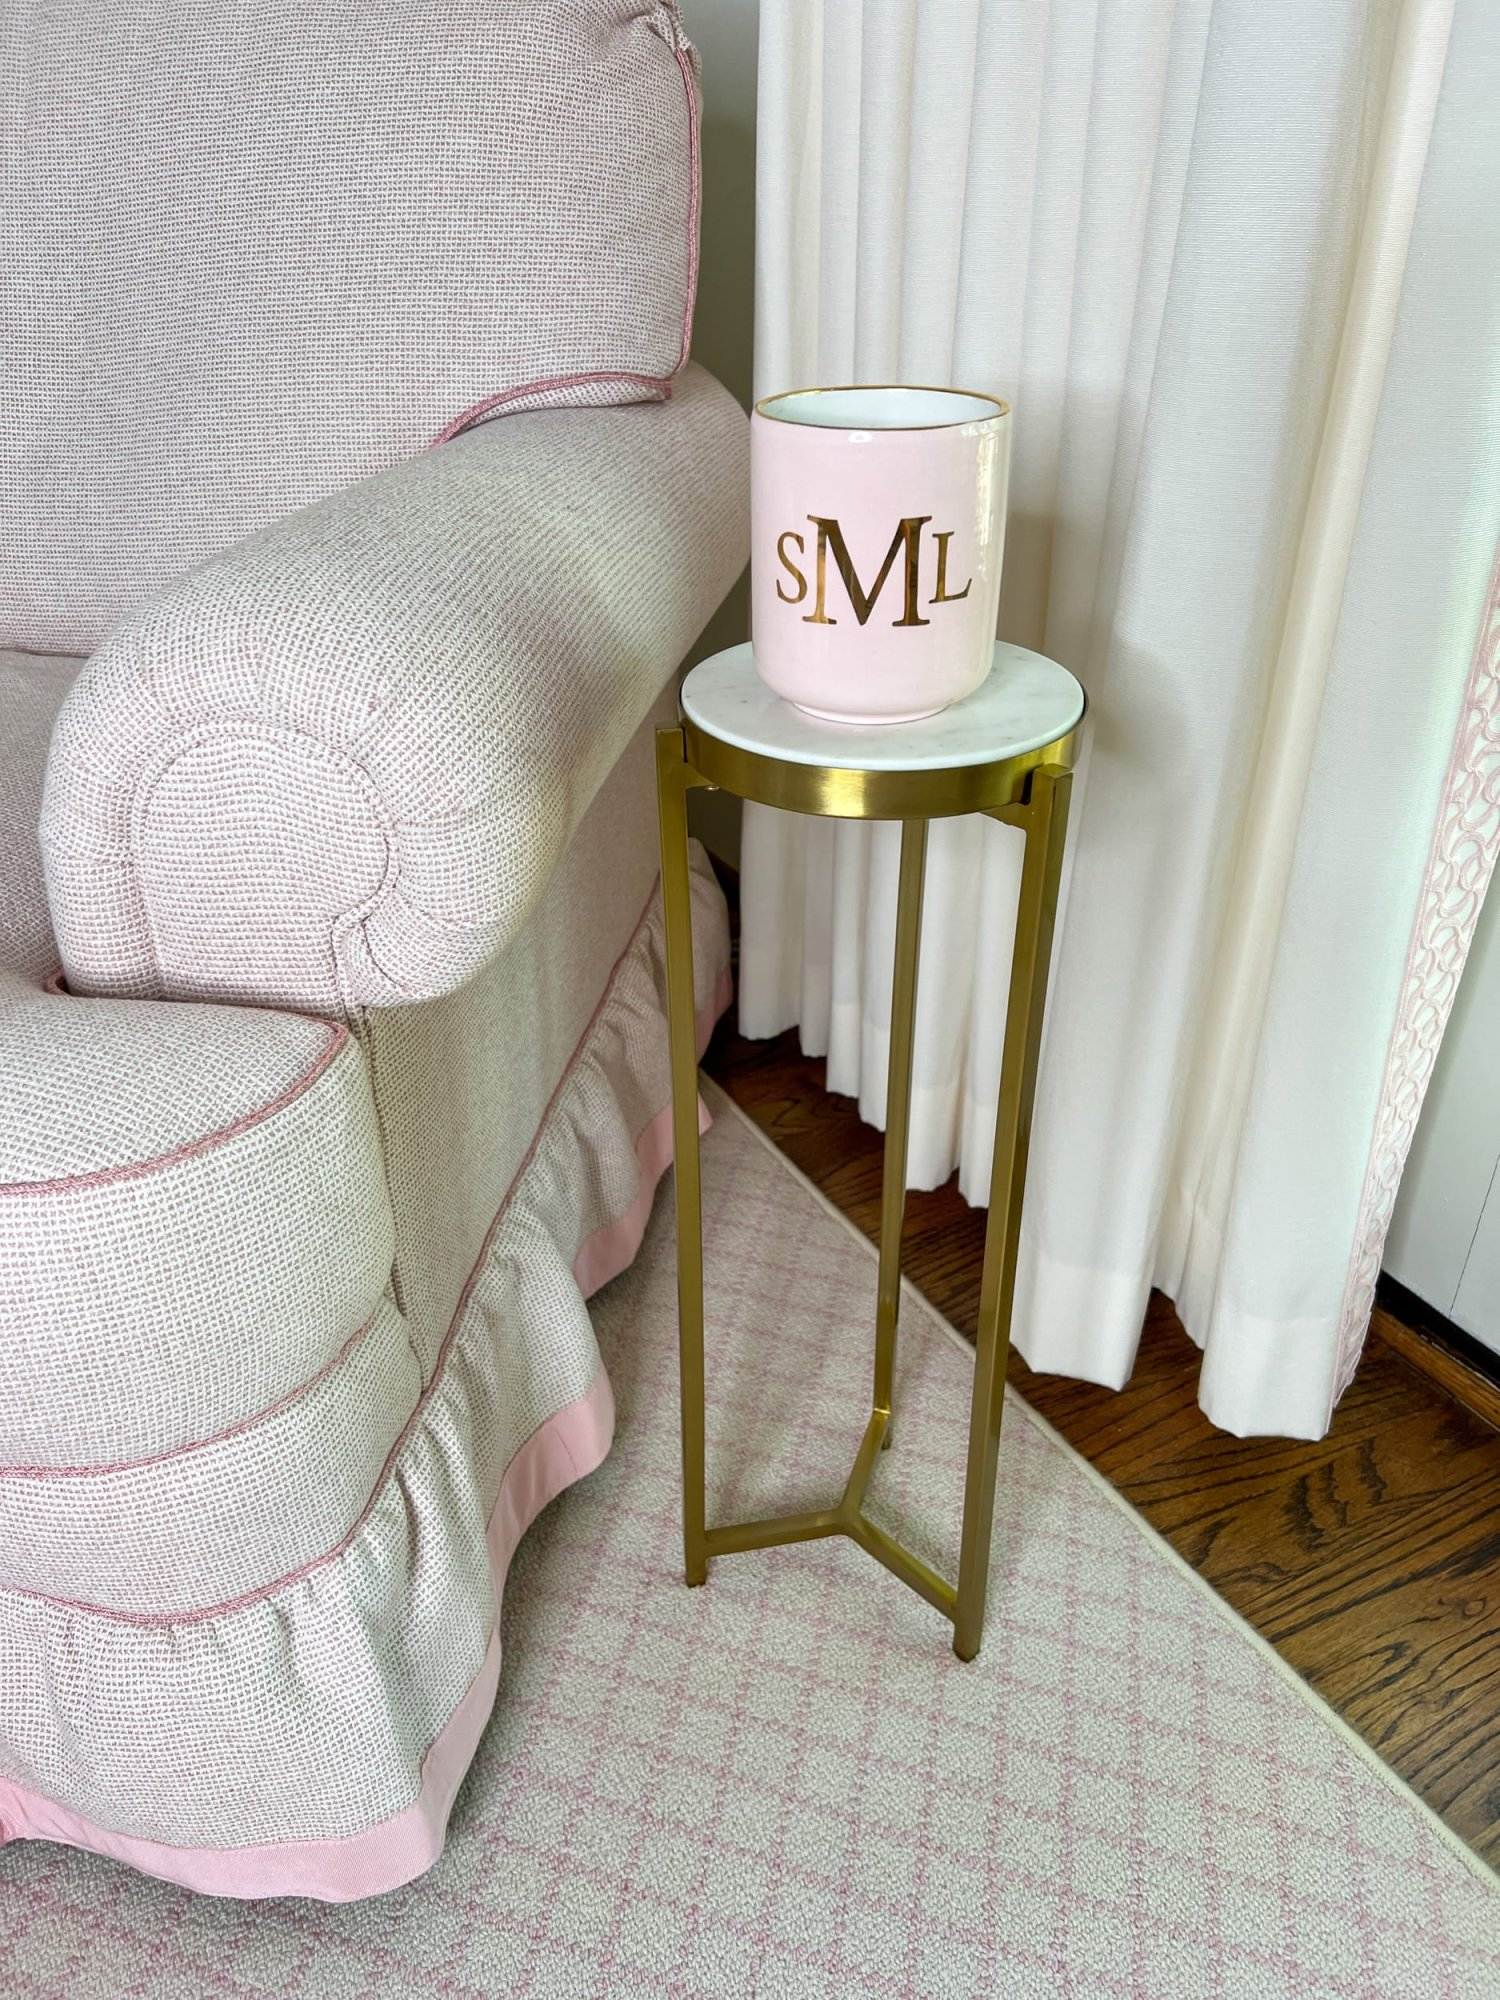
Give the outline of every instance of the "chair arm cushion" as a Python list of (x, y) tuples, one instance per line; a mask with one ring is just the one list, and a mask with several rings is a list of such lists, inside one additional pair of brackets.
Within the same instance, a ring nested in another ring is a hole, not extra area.
[(77, 993), (249, 1001), (335, 1014), (432, 997), (458, 985), (518, 931), (593, 794), (742, 566), (747, 546), (746, 419), (728, 394), (699, 368), (688, 368), (667, 404), (523, 414), (496, 421), (275, 524), (189, 575), (117, 630), (79, 676), (54, 731), (41, 826), (48, 892), (68, 984)]

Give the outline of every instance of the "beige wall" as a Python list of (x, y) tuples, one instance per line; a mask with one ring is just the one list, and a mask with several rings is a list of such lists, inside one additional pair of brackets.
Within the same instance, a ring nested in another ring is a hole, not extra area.
[(681, 14), (701, 56), (703, 73), (703, 133), (702, 250), (694, 340), (695, 355), (748, 406), (751, 391), (754, 294), (754, 185), (758, 0), (681, 0)]
[[(681, 0), (681, 15), (702, 59), (703, 89), (701, 255), (693, 347), (695, 359), (714, 372), (748, 408), (751, 396), (754, 299), (754, 186), (758, 0)], [(736, 865), (739, 852), (739, 803), (724, 796), (698, 792), (690, 799), (693, 829), (715, 854)], [(743, 578), (705, 632), (693, 658), (700, 658), (748, 637), (748, 586)]]

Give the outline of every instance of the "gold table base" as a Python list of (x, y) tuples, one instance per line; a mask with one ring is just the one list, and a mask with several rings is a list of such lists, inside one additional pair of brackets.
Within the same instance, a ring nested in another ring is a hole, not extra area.
[[(690, 1586), (705, 1582), (710, 1558), (845, 1534), (952, 1621), (958, 1658), (973, 1660), (983, 1633), (1001, 1422), (1021, 1214), (1047, 977), (1065, 837), (1076, 731), (1049, 745), (993, 763), (927, 771), (864, 771), (786, 762), (728, 744), (687, 721), (656, 736), (675, 1148), (685, 1578)], [(895, 947), (871, 1415), (843, 1496), (827, 1509), (711, 1527), (706, 1524), (703, 1279), (697, 1068), (686, 797), (699, 786), (719, 787), (756, 802), (824, 816), (902, 821)], [(975, 811), (1023, 830), (1025, 846), (1005, 1028), (978, 1321), (958, 1579), (955, 1585), (937, 1574), (869, 1519), (862, 1505), (878, 1452), (891, 1443), (919, 938), (928, 819)]]

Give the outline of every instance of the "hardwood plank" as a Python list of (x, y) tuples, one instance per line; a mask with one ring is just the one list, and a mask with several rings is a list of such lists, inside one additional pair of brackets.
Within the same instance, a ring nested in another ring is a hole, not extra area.
[[(1374, 1340), (1326, 1438), (1316, 1443), (1230, 1437), (1210, 1426), (1195, 1402), (1199, 1356), (1165, 1297), (1152, 1295), (1133, 1378), (1122, 1392), (1034, 1372), (1013, 1354), (1009, 1380), (1466, 1840), (1493, 1862), (1500, 1862), (1500, 1432), (1455, 1400), (1385, 1340)], [(714, 1037), (704, 1067), (800, 1168), (874, 1240), (879, 1219), (880, 1135), (861, 1123), (854, 1102), (825, 1092), (822, 1063), (800, 1055), (793, 1032), (762, 1043), (739, 1037), (731, 1015)], [(931, 1302), (972, 1339), (985, 1223), (951, 1184), (909, 1199), (904, 1268)]]
[(1371, 1322), (1371, 1334), (1395, 1348), (1407, 1362), (1437, 1383), (1441, 1388), (1493, 1426), (1500, 1427), (1500, 1385), (1422, 1325), (1405, 1323), (1396, 1313), (1377, 1303)]

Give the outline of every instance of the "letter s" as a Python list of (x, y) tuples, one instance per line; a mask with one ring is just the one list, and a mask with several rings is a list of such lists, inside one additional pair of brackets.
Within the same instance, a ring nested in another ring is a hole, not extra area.
[(781, 562), (797, 584), (796, 595), (791, 595), (785, 590), (779, 578), (776, 584), (776, 594), (783, 602), (794, 604), (806, 598), (808, 586), (805, 575), (796, 567), (787, 551), (787, 542), (794, 542), (800, 555), (804, 550), (804, 539), (798, 532), (787, 530), (778, 537), (777, 550)]

